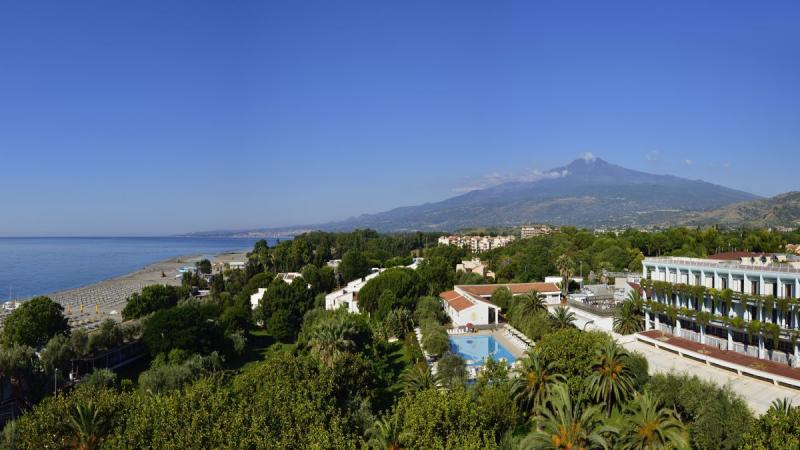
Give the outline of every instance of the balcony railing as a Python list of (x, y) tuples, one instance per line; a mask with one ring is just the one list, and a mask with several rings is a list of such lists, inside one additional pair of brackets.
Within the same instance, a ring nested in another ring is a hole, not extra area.
[(772, 272), (796, 274), (800, 275), (800, 269), (785, 265), (756, 266), (726, 261), (715, 262), (698, 260), (685, 259), (677, 257), (656, 257), (645, 259), (644, 264), (651, 263), (664, 263), (695, 267), (705, 267), (719, 269), (733, 269), (763, 272)]

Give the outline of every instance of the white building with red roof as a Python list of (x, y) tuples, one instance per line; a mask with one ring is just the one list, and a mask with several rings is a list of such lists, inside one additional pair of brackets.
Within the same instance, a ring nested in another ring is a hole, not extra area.
[(513, 283), (509, 284), (456, 285), (453, 290), (441, 293), (440, 298), (444, 307), (454, 326), (464, 326), (468, 324), (477, 325), (486, 325), (497, 324), (500, 314), (500, 307), (491, 302), (491, 297), (497, 289), (504, 287), (508, 289), (513, 296), (527, 294), (534, 290), (544, 297), (546, 304), (556, 304), (560, 303), (561, 290), (554, 283)]

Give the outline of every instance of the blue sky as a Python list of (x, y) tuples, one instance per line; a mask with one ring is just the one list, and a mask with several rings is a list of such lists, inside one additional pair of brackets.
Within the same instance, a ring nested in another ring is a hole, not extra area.
[(383, 2), (279, 1), (257, 2), (146, 1), (0, 2), (0, 229), (0, 235), (135, 235), (315, 223), (446, 198), (465, 191), (563, 165), (587, 152), (626, 167), (705, 180), (767, 196), (800, 188), (796, 175), (800, 155), (800, 2), (781, 2), (473, 2)]

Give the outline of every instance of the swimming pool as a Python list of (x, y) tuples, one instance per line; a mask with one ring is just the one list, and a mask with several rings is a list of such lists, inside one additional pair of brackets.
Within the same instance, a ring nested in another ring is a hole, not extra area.
[(450, 336), (450, 347), (452, 352), (461, 356), (466, 362), (467, 366), (479, 366), (483, 365), (485, 359), (490, 356), (496, 360), (505, 359), (508, 365), (513, 364), (516, 360), (512, 353), (502, 345), (492, 336)]

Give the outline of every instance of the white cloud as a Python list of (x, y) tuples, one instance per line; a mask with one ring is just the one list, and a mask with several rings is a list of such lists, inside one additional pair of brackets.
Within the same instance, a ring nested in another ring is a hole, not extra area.
[(580, 157), (586, 161), (593, 161), (597, 158), (596, 157), (593, 153), (589, 152), (583, 152)]
[(692, 166), (694, 162), (690, 159), (685, 159), (683, 163), (687, 166)]
[(650, 161), (658, 161), (660, 158), (660, 152), (656, 150), (655, 150), (648, 152), (646, 155), (646, 159)]
[(728, 169), (731, 168), (731, 163), (729, 162), (724, 162), (722, 165), (722, 166), (724, 169)]
[(514, 173), (504, 174), (494, 172), (469, 181), (465, 185), (453, 188), (451, 192), (458, 193), (464, 193), (476, 190), (484, 189), (506, 183), (511, 182), (531, 182), (546, 179), (557, 179), (568, 175), (569, 171), (565, 169), (558, 171), (543, 171), (539, 169), (530, 169), (521, 173), (513, 174)]

